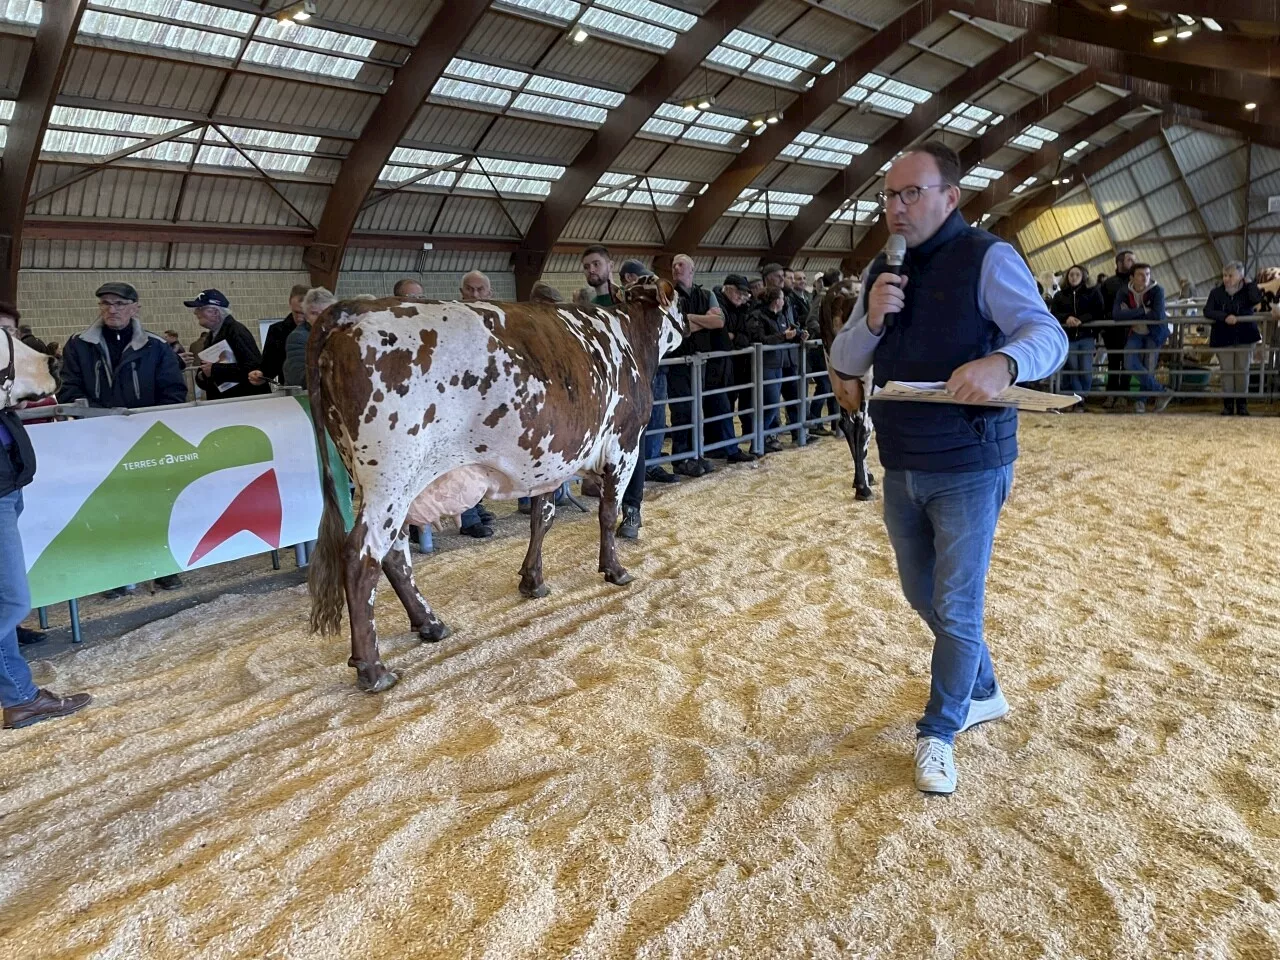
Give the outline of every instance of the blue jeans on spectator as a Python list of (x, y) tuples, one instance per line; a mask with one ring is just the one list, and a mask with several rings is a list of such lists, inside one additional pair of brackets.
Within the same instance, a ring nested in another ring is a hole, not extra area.
[(666, 369), (660, 366), (652, 381), (653, 405), (647, 431), (659, 431), (655, 434), (647, 434), (644, 439), (646, 461), (654, 461), (662, 455), (662, 448), (667, 436), (662, 431), (667, 427), (666, 412), (666, 403), (668, 392)]
[(479, 511), (479, 504), (478, 504), (464, 511), (461, 515), (461, 519), (460, 524), (461, 528), (467, 528), (483, 523)]
[[(8, 707), (26, 703), (34, 699), (38, 693), (29, 668), (19, 649), (15, 627), (30, 613), (30, 598), (22, 545), (18, 532), (18, 519), (23, 509), (23, 496), (20, 489), (0, 498), (0, 706)], [(0, 447), (0, 455), (5, 455), (4, 447)]]
[(1152, 334), (1141, 335), (1130, 333), (1125, 346), (1126, 351), (1142, 351), (1138, 353), (1125, 353), (1125, 369), (1138, 374), (1139, 391), (1157, 393), (1165, 392), (1165, 388), (1158, 383), (1153, 375), (1158, 363), (1159, 349), (1162, 343)]
[(950, 743), (966, 720), (971, 699), (985, 699), (996, 694), (996, 679), (984, 635), (985, 584), (998, 517), (1012, 484), (1013, 465), (988, 470), (961, 473), (885, 470), (883, 489), (885, 523), (895, 554), (904, 596), (934, 634), (931, 693), (924, 715), (917, 725), (918, 735), (937, 738)]
[(1065, 389), (1075, 393), (1083, 394), (1091, 390), (1092, 380), (1093, 360), (1096, 347), (1095, 341), (1091, 338), (1070, 341), (1067, 355), (1062, 371), (1062, 384)]
[(769, 438), (768, 431), (780, 426), (780, 419), (781, 407), (776, 406), (772, 409), (769, 409), (771, 405), (779, 404), (781, 400), (781, 382), (770, 382), (782, 376), (783, 370), (766, 368), (763, 372), (763, 380), (764, 429), (766, 433), (766, 442)]

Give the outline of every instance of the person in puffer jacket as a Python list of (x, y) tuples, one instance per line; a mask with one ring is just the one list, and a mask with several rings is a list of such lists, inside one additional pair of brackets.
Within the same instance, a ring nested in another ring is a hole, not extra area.
[[(1244, 318), (1253, 316), (1265, 297), (1258, 286), (1245, 278), (1243, 263), (1233, 261), (1224, 265), (1222, 273), (1223, 284), (1211, 290), (1203, 312), (1204, 317), (1213, 321), (1209, 345), (1218, 351), (1224, 394), (1246, 394), (1252, 354), (1252, 345), (1262, 340), (1257, 324)], [(1247, 397), (1229, 397), (1224, 398), (1223, 416), (1237, 415), (1248, 416)]]
[(186, 402), (188, 390), (177, 356), (161, 336), (144, 330), (139, 319), (138, 292), (128, 283), (107, 283), (96, 290), (100, 316), (87, 330), (69, 339), (64, 350), (58, 400), (65, 404), (84, 398), (94, 408), (137, 408)]
[[(1113, 309), (1113, 320), (1131, 323), (1125, 346), (1125, 369), (1139, 374), (1138, 379), (1141, 392), (1156, 395), (1156, 411), (1163, 411), (1172, 399), (1165, 388), (1157, 382), (1153, 374), (1158, 364), (1159, 349), (1167, 340), (1170, 334), (1165, 311), (1165, 295), (1162, 287), (1152, 282), (1150, 265), (1140, 263), (1134, 265), (1129, 285), (1118, 293)], [(1146, 413), (1146, 398), (1135, 402), (1136, 413)]]
[[(1082, 395), (1091, 390), (1093, 359), (1096, 348), (1096, 330), (1086, 325), (1102, 319), (1104, 302), (1098, 289), (1088, 285), (1088, 272), (1081, 265), (1074, 265), (1067, 271), (1062, 285), (1052, 299), (1050, 311), (1063, 326), (1069, 341), (1067, 358), (1063, 368), (1063, 385), (1069, 390)], [(1073, 409), (1084, 411), (1083, 402)]]

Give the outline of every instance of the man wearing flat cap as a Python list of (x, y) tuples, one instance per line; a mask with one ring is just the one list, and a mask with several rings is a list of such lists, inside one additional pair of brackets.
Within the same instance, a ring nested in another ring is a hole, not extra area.
[[(185, 306), (192, 309), (199, 326), (208, 332), (209, 339), (205, 357), (196, 357), (200, 365), (196, 380), (197, 385), (204, 389), (210, 399), (236, 398), (270, 393), (270, 385), (264, 382), (255, 384), (250, 377), (251, 371), (260, 371), (262, 364), (261, 353), (251, 332), (231, 315), (229, 299), (215, 288), (201, 292), (195, 299), (184, 301)], [(206, 360), (208, 350), (225, 343), (218, 360)]]
[(187, 388), (177, 356), (161, 336), (143, 329), (139, 316), (139, 298), (136, 289), (128, 283), (107, 283), (97, 289), (99, 317), (86, 331), (70, 338), (64, 350), (59, 402), (67, 403), (83, 398), (93, 407), (114, 408), (119, 407), (134, 408), (181, 403), (187, 401)]

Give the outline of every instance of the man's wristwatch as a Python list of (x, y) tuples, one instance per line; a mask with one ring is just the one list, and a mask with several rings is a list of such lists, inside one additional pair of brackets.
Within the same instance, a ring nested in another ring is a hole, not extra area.
[(1010, 378), (1010, 385), (1016, 385), (1018, 378), (1018, 366), (1016, 360), (1010, 355), (1006, 353), (1001, 353), (1006, 361)]

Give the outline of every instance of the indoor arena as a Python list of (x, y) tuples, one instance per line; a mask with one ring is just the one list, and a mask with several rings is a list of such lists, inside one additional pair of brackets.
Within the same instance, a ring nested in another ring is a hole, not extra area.
[(1275, 1), (886, 0), (0, 0), (0, 491), (0, 956), (26, 960), (525, 958), (1204, 958), (1280, 960), (1280, 532), (1270, 510), (1280, 475), (1280, 102)]

